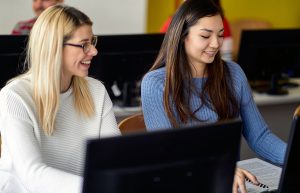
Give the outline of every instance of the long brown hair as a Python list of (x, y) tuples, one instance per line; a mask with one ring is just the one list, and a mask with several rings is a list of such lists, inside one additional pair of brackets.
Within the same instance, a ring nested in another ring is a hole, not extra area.
[[(164, 107), (170, 121), (173, 126), (178, 127), (180, 123), (187, 123), (189, 118), (201, 121), (194, 114), (201, 109), (204, 104), (210, 107), (218, 114), (218, 119), (223, 120), (233, 118), (237, 116), (239, 110), (238, 103), (235, 97), (231, 78), (229, 70), (227, 66), (223, 60), (221, 60), (220, 52), (215, 56), (215, 60), (209, 65), (207, 65), (205, 70), (208, 74), (208, 78), (203, 86), (203, 92), (198, 93), (199, 98), (202, 102), (202, 105), (192, 112), (189, 106), (189, 100), (195, 87), (192, 81), (192, 70), (188, 62), (184, 46), (184, 40), (189, 32), (189, 28), (194, 25), (201, 18), (209, 16), (221, 15), (220, 7), (210, 0), (186, 0), (176, 12), (166, 33), (160, 51), (156, 60), (150, 71), (166, 66), (166, 76), (164, 94)], [(177, 113), (179, 120), (175, 117)]]

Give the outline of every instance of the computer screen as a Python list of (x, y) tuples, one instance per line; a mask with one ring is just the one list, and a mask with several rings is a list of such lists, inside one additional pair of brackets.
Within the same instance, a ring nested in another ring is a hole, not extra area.
[(23, 69), (25, 58), (25, 50), (27, 42), (28, 36), (3, 35), (0, 35), (0, 68), (1, 66), (0, 75), (0, 89), (4, 86), (8, 80), (23, 72), (24, 68)]
[(297, 86), (297, 84), (288, 83), (288, 79), (292, 77), (300, 77), (300, 29), (266, 29), (264, 30), (246, 30), (242, 31), (237, 63), (242, 67), (249, 81), (252, 88), (260, 92), (267, 92), (270, 94), (287, 94), (282, 88), (287, 87)]
[(278, 192), (279, 193), (296, 193), (300, 192), (300, 190), (298, 182), (299, 181), (300, 161), (299, 155), (300, 149), (300, 117), (296, 116), (293, 120), (288, 141), (288, 144), (286, 152), (285, 160), (279, 185)]
[(212, 193), (225, 193), (232, 192), (232, 188), (235, 168), (238, 157), (240, 144), (242, 124), (240, 120), (232, 120), (230, 121), (180, 128), (144, 133), (138, 133), (115, 137), (89, 140), (87, 146), (84, 174), (83, 193), (164, 193), (168, 192), (177, 193), (197, 193), (201, 192)]
[(140, 81), (143, 76), (150, 68), (153, 64), (156, 58), (165, 34), (131, 34), (129, 35), (102, 35), (98, 37), (98, 42), (97, 47), (98, 51), (98, 55), (94, 57), (89, 71), (89, 75), (102, 81), (106, 87), (111, 98), (115, 104), (119, 104), (121, 106), (133, 106), (140, 105), (139, 102), (140, 91), (139, 87)]

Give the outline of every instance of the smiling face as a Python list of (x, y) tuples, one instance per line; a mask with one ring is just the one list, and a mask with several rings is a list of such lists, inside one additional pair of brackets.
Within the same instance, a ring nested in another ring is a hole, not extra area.
[[(97, 50), (94, 46), (91, 46), (91, 49), (86, 53), (84, 53), (83, 48), (74, 46), (71, 46), (65, 45), (63, 49), (63, 56), (62, 73), (62, 77), (63, 85), (66, 83), (70, 83), (72, 76), (75, 76), (84, 77), (88, 75), (88, 69), (89, 69), (92, 58), (97, 55), (98, 51)], [(64, 43), (68, 43), (77, 45), (81, 45), (87, 42), (91, 43), (93, 36), (92, 27), (89, 25), (84, 25), (75, 30), (75, 31), (70, 39), (66, 42)]]
[(206, 65), (213, 62), (216, 55), (222, 45), (223, 41), (223, 37), (224, 29), (222, 19), (220, 15), (214, 15), (216, 16), (204, 17), (199, 19), (197, 23), (190, 28), (187, 36), (184, 41), (184, 45), (186, 53), (189, 63), (192, 67), (193, 70), (197, 70), (193, 74), (193, 76), (203, 76), (203, 72)]

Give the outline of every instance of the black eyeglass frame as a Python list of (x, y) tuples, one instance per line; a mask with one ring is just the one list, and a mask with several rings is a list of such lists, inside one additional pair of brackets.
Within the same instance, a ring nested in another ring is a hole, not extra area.
[(82, 48), (84, 53), (88, 53), (90, 51), (90, 47), (91, 45), (95, 47), (96, 47), (98, 40), (97, 36), (94, 35), (92, 38), (92, 41), (90, 42), (85, 42), (84, 44), (80, 44), (66, 43), (62, 44), (65, 46), (67, 45), (68, 46), (72, 46), (80, 48)]

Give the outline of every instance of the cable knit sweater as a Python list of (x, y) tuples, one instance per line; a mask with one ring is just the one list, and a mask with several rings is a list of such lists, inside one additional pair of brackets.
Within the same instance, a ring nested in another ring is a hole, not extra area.
[[(253, 99), (251, 90), (245, 75), (241, 68), (235, 63), (231, 62), (227, 62), (233, 81), (233, 85), (237, 100), (240, 106), (240, 117), (243, 123), (243, 129), (242, 133), (251, 149), (255, 151), (257, 154), (270, 161), (277, 164), (283, 164), (285, 155), (286, 145), (284, 142), (272, 133), (263, 119)], [(146, 74), (142, 81), (141, 89), (142, 107), (144, 117), (147, 129), (151, 131), (162, 129), (171, 128), (172, 127), (163, 106), (163, 96), (166, 71), (164, 67), (150, 72)], [(218, 118), (217, 114), (210, 108), (204, 105), (195, 115), (201, 120), (205, 120), (208, 122), (216, 122)], [(196, 109), (201, 106), (201, 102), (198, 96), (192, 94), (190, 101), (190, 107), (192, 112)], [(201, 91), (202, 85), (206, 80), (206, 78), (194, 78), (193, 82), (198, 90)], [(195, 121), (191, 121), (187, 124), (195, 124)]]
[(73, 102), (73, 97), (71, 88), (60, 96), (60, 105), (55, 124), (55, 130), (52, 136), (46, 136), (38, 123), (35, 105), (33, 99), (29, 81), (24, 79), (18, 79), (12, 82), (3, 88), (0, 93), (0, 126), (2, 138), (2, 149), (0, 163), (0, 192), (11, 193), (77, 193), (81, 192), (83, 166), (84, 164), (86, 139), (91, 138), (106, 137), (120, 134), (113, 112), (113, 108), (112, 103), (103, 85), (100, 81), (87, 77), (88, 83), (93, 99), (95, 106), (95, 116), (89, 119), (79, 115), (76, 111)]

